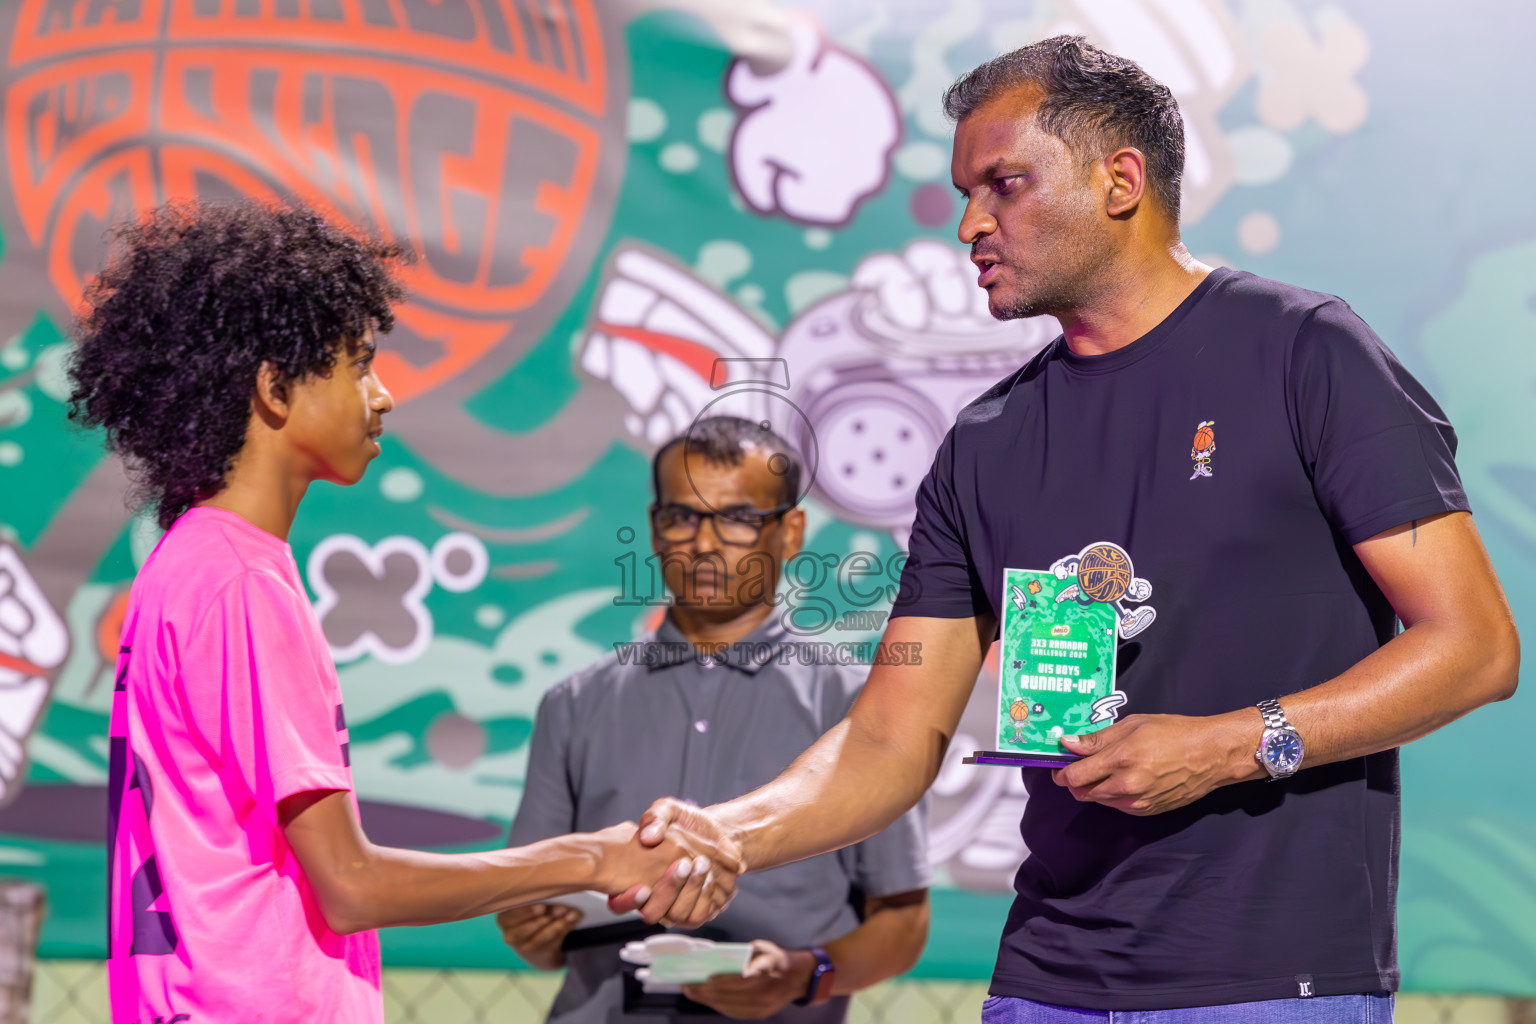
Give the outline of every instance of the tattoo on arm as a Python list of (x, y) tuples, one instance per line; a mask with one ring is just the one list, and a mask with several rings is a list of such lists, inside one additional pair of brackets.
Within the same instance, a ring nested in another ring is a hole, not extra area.
[(1412, 520), (1412, 541), (1411, 545), (1416, 547), (1417, 531), (1417, 520)]

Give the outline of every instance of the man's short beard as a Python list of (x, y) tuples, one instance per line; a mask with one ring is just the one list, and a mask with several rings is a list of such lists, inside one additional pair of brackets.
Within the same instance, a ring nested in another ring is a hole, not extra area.
[(989, 301), (989, 311), (996, 320), (1003, 321), (1027, 318), (1043, 315), (1057, 316), (1061, 311), (1073, 308), (1075, 304), (1071, 297), (1058, 293), (1017, 298), (1013, 301), (994, 309)]
[(1026, 303), (1016, 303), (994, 310), (989, 307), (989, 311), (994, 319), (1001, 321), (1030, 318), (1041, 314), (1042, 310), (1038, 304)]
[[(1040, 263), (1051, 267), (1048, 274), (1038, 275), (1028, 282), (1027, 290), (1022, 288), (991, 314), (996, 320), (1008, 320), (1047, 315), (1062, 319), (1091, 302), (1099, 285), (1108, 273), (1113, 261), (1105, 246), (1092, 246), (1093, 239), (1077, 239), (1071, 245), (1059, 247)], [(989, 291), (989, 311), (993, 308)]]

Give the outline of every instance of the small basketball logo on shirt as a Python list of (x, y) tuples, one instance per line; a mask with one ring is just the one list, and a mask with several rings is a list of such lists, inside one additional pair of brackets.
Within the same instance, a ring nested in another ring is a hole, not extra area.
[(1211, 461), (1215, 448), (1214, 421), (1200, 421), (1192, 443), (1191, 458), (1196, 466), (1190, 479), (1213, 476)]

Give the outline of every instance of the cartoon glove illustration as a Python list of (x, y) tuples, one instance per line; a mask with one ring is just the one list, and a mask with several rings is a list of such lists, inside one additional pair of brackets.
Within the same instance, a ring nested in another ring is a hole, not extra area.
[(0, 543), (0, 802), (16, 793), (26, 761), (25, 743), (41, 715), (51, 688), (50, 673), (64, 663), (69, 649), (69, 633), (62, 619), (49, 604), (14, 548)]
[(835, 225), (849, 222), (859, 202), (881, 190), (889, 176), (889, 157), (900, 137), (900, 121), (894, 100), (876, 72), (856, 56), (831, 44), (812, 21), (797, 17), (788, 24), (793, 53), (788, 64), (772, 74), (758, 75), (747, 61), (737, 60), (728, 75), (726, 91), (732, 102), (744, 111), (732, 140), (730, 155), (737, 190), (752, 208), (765, 215), (778, 214), (806, 224)]

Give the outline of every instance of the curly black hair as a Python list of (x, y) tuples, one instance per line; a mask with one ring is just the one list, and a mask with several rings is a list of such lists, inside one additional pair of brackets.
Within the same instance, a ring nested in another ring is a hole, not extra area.
[(386, 333), (394, 324), (391, 306), (405, 296), (395, 272), (411, 255), (403, 247), (344, 229), (298, 203), (171, 203), (116, 229), (109, 265), (88, 287), (76, 330), (69, 417), (77, 422), (105, 428), (108, 448), (121, 454), (136, 478), (140, 499), (157, 507), (159, 525), (166, 528), (190, 506), (219, 492), (244, 441), (259, 367), (270, 361), (286, 381), (327, 374), (335, 363), (339, 341), (362, 338), (369, 326)]

